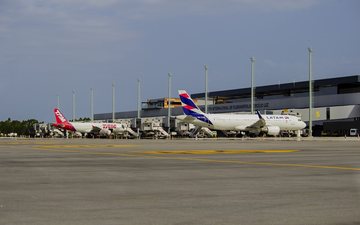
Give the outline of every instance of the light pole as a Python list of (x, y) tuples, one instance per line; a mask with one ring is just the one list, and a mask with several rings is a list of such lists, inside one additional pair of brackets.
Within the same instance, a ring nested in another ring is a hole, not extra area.
[(141, 113), (140, 115), (141, 111), (141, 81), (139, 77), (137, 80), (138, 87), (137, 94), (137, 118), (140, 119), (141, 117)]
[(313, 102), (312, 95), (313, 97), (312, 73), (312, 49), (310, 48), (308, 48), (309, 57), (308, 61), (309, 60), (309, 79), (309, 132), (308, 136), (311, 137), (312, 137), (312, 114)]
[(251, 114), (254, 114), (254, 90), (255, 92), (254, 83), (254, 69), (255, 61), (255, 57), (251, 57), (250, 59), (251, 63)]
[(138, 97), (137, 102), (137, 118), (136, 122), (137, 132), (138, 138), (140, 138), (140, 134), (141, 118), (141, 81), (139, 77), (137, 80), (138, 88), (137, 99)]
[(94, 104), (93, 99), (94, 101), (93, 96), (94, 98), (94, 92), (93, 88), (90, 88), (90, 93), (91, 91), (90, 96), (90, 118), (93, 123), (94, 119)]
[(112, 122), (115, 122), (115, 85), (113, 81), (112, 86)]
[(168, 134), (170, 135), (171, 128), (170, 124), (171, 120), (170, 121), (171, 113), (171, 84), (172, 74), (170, 73), (168, 73)]
[(208, 68), (206, 64), (204, 65), (205, 73), (205, 113), (208, 113)]
[(57, 95), (57, 108), (60, 109), (60, 97), (61, 96)]
[(75, 117), (76, 119), (75, 113), (76, 111), (75, 106), (76, 108), (75, 99), (76, 101), (75, 96), (75, 90), (73, 90), (72, 93), (72, 98), (73, 108), (72, 106), (73, 110), (73, 118), (72, 119), (74, 123), (75, 121)]

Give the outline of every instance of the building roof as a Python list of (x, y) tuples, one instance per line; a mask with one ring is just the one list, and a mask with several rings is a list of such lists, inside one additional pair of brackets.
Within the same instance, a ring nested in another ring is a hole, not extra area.
[[(266, 95), (270, 95), (281, 94), (288, 92), (296, 93), (297, 92), (304, 92), (308, 91), (309, 83), (308, 81), (303, 81), (299, 82), (286, 83), (273, 85), (260, 86), (256, 87), (256, 96)], [(314, 80), (314, 89), (321, 87), (327, 87), (350, 84), (351, 85), (360, 85), (360, 75), (352, 75), (352, 76), (332, 78), (324, 79)], [(249, 97), (251, 91), (251, 87), (245, 88), (226, 90), (209, 92), (208, 95), (210, 97), (217, 97), (234, 98)], [(205, 94), (203, 93), (196, 93), (191, 95), (192, 98), (204, 98)]]

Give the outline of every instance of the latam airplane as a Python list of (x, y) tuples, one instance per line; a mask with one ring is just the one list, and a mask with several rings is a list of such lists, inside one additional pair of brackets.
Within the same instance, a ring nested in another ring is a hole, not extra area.
[(236, 114), (206, 114), (201, 111), (191, 98), (189, 94), (184, 90), (179, 90), (179, 94), (182, 105), (182, 108), (185, 115), (177, 116), (176, 119), (199, 126), (216, 130), (237, 131), (243, 131), (258, 135), (261, 132), (271, 136), (277, 136), (283, 130), (294, 130), (292, 131), (300, 130), (306, 127), (306, 124), (299, 118), (295, 116), (285, 115), (261, 115), (257, 110), (257, 115), (249, 114), (244, 114), (240, 115)]
[(58, 108), (54, 108), (54, 112), (56, 120), (56, 123), (51, 124), (55, 127), (65, 130), (77, 133), (86, 134), (98, 134), (102, 136), (108, 136), (112, 134), (110, 133), (120, 133), (125, 131), (125, 127), (123, 125), (115, 123), (105, 123), (83, 122), (69, 122), (60, 111)]

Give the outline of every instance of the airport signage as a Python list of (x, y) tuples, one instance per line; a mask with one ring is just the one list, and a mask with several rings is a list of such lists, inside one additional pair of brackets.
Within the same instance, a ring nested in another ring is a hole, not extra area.
[[(251, 104), (235, 104), (233, 105), (212, 105), (208, 106), (208, 109), (213, 112), (220, 111), (240, 111), (245, 109), (249, 109), (251, 108)], [(256, 109), (265, 109), (270, 107), (269, 101), (264, 103), (256, 103), (255, 106)]]

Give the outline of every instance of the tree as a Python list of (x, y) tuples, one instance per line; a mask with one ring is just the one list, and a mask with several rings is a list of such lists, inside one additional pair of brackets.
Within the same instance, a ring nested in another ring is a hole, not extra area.
[(6, 121), (0, 121), (0, 132), (6, 134), (12, 133), (16, 133), (19, 135), (24, 135), (28, 136), (33, 128), (34, 124), (38, 123), (39, 122), (35, 119), (31, 119), (23, 121), (14, 120), (13, 122), (9, 117)]

